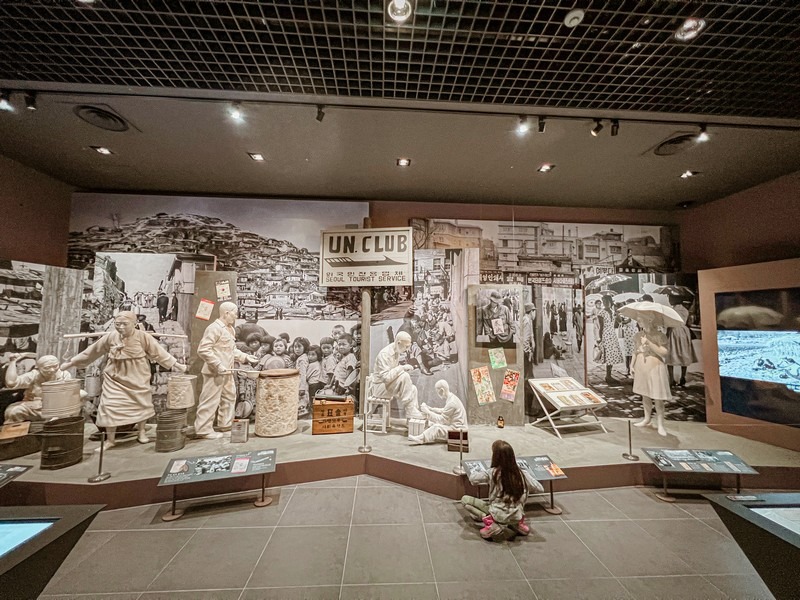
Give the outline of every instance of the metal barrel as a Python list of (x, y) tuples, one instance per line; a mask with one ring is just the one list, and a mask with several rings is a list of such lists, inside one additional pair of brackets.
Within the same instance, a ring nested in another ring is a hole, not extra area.
[(173, 374), (169, 378), (167, 385), (167, 409), (187, 409), (195, 405), (194, 383), (197, 378), (197, 375), (187, 375), (183, 374), (177, 375)]
[(72, 417), (80, 415), (82, 410), (82, 403), (80, 395), (81, 380), (77, 379), (67, 379), (69, 380), (51, 381), (42, 383), (42, 415), (43, 419), (48, 420), (55, 418), (59, 418)]
[(173, 452), (181, 449), (185, 446), (186, 440), (185, 430), (187, 419), (187, 409), (168, 409), (163, 411), (158, 415), (157, 420), (156, 440), (155, 449), (156, 452)]
[(41, 433), (43, 441), (42, 446), (40, 468), (44, 470), (55, 470), (71, 466), (80, 463), (83, 457), (84, 429), (84, 417), (66, 417), (45, 422)]

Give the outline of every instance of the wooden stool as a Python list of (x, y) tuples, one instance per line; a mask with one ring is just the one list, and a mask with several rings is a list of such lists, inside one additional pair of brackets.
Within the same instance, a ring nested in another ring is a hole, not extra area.
[[(386, 434), (389, 423), (391, 408), (391, 399), (385, 398), (368, 397), (366, 403), (366, 408), (364, 416), (364, 427), (369, 431), (378, 431)], [(380, 414), (375, 413), (380, 408)]]

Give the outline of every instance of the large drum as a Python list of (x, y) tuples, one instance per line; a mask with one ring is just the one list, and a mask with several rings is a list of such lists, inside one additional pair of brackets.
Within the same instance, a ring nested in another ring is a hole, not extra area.
[(262, 437), (276, 437), (291, 434), (297, 429), (298, 423), (299, 395), (299, 371), (295, 369), (273, 369), (260, 372), (256, 393), (255, 435)]
[(197, 378), (197, 375), (173, 374), (169, 378), (167, 386), (167, 400), (166, 405), (167, 409), (173, 410), (186, 409), (195, 405), (194, 383)]
[(157, 420), (156, 440), (155, 449), (156, 452), (173, 452), (182, 449), (186, 444), (187, 409), (168, 409), (163, 411), (158, 415)]
[(41, 435), (43, 440), (42, 445), (40, 468), (44, 470), (55, 470), (81, 463), (84, 440), (84, 417), (69, 417), (67, 418), (54, 419), (44, 423)]
[(82, 409), (82, 402), (80, 394), (81, 386), (81, 380), (77, 379), (70, 379), (68, 380), (52, 381), (42, 383), (42, 416), (44, 420), (49, 420), (55, 418), (62, 418), (80, 416)]

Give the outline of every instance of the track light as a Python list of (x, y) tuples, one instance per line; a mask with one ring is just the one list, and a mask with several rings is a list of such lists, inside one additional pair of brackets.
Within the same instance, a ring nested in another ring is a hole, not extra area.
[(25, 92), (24, 97), (25, 105), (27, 110), (33, 111), (37, 111), (36, 100), (36, 92)]
[(392, 21), (399, 24), (406, 22), (411, 15), (412, 11), (411, 0), (390, 0), (387, 7), (387, 14)]
[(613, 137), (618, 135), (619, 133), (619, 122), (616, 118), (611, 121), (611, 128), (610, 135)]
[(544, 116), (539, 116), (538, 119), (538, 132), (540, 133), (544, 133), (546, 128), (546, 120)]
[(229, 109), (229, 114), (232, 119), (236, 121), (242, 121), (244, 117), (243, 118), (243, 113), (240, 102), (234, 102)]
[(7, 90), (0, 90), (0, 110), (11, 112), (15, 111), (10, 101), (11, 92)]
[(323, 120), (325, 116), (324, 108), (326, 108), (322, 105), (318, 105), (317, 108), (316, 121), (320, 122), (320, 124)]
[(518, 135), (525, 135), (530, 129), (531, 125), (529, 121), (527, 116), (520, 116), (518, 125), (516, 130)]
[(260, 162), (264, 162), (265, 158), (263, 154), (259, 153), (248, 153), (248, 154), (253, 161)]
[(707, 132), (706, 125), (701, 125), (699, 134), (696, 137), (696, 141), (699, 142), (706, 142), (710, 140), (710, 136)]
[(90, 146), (91, 149), (102, 155), (112, 155), (113, 153), (111, 150), (106, 147), (98, 146)]
[(398, 158), (396, 161), (396, 165), (399, 167), (409, 167), (411, 163), (411, 159), (409, 158)]
[(549, 163), (545, 163), (540, 166), (537, 170), (539, 173), (545, 174), (551, 172), (556, 166), (555, 164)]
[(590, 132), (593, 137), (597, 137), (602, 130), (603, 126), (600, 119), (595, 119), (595, 125), (591, 130)]

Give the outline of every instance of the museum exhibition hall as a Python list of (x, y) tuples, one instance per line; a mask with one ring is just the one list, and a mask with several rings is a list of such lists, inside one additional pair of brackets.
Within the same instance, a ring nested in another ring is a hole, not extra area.
[(800, 5), (792, 1), (495, 0), (195, 0), (4, 0), (0, 6), (0, 412), (0, 598), (89, 600), (355, 598), (800, 599), (800, 50), (797, 45)]

